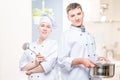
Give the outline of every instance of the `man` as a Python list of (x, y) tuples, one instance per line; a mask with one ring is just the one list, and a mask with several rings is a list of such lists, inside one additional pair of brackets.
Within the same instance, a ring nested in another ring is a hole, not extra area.
[(93, 36), (91, 36), (91, 34), (86, 31), (84, 26), (83, 23), (84, 13), (80, 4), (78, 3), (72, 3), (67, 6), (67, 14), (68, 18), (71, 23), (70, 29), (63, 33), (63, 34), (60, 41), (59, 45), (58, 49), (59, 47), (58, 54), (58, 64), (60, 65), (61, 69), (62, 80), (90, 80), (90, 79), (98, 80), (101, 78), (92, 78), (90, 74), (90, 68), (93, 68), (95, 66), (95, 62), (97, 59), (95, 46), (95, 42)]

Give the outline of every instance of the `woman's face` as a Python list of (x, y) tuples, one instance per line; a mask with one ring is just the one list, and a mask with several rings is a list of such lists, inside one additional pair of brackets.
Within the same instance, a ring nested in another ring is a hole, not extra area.
[(50, 24), (46, 22), (42, 22), (39, 26), (39, 31), (40, 37), (46, 39), (49, 35), (51, 33), (52, 29)]

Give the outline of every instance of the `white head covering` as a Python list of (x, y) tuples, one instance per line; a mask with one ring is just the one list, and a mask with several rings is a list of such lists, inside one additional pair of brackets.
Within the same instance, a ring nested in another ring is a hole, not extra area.
[(50, 24), (52, 28), (55, 28), (56, 27), (55, 22), (55, 21), (52, 16), (51, 16), (48, 14), (42, 14), (40, 18), (39, 24), (43, 22), (51, 23)]

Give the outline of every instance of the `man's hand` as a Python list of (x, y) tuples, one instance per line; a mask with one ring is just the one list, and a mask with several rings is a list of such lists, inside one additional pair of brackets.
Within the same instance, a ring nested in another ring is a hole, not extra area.
[(77, 65), (82, 64), (86, 67), (91, 68), (95, 66), (95, 63), (94, 62), (87, 58), (75, 58), (72, 62), (72, 66), (73, 66)]
[(83, 65), (89, 68), (93, 68), (95, 65), (95, 63), (89, 59), (85, 58), (82, 58), (82, 61)]
[(99, 61), (104, 62), (108, 62), (109, 60), (107, 58), (103, 57), (99, 57), (98, 60)]

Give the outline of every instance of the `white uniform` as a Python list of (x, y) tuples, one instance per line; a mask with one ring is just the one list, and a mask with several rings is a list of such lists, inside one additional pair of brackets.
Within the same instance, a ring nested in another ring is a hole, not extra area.
[[(61, 69), (62, 80), (89, 80), (90, 73), (88, 68), (87, 68), (83, 65), (82, 64), (71, 67), (72, 60), (75, 58), (88, 58), (92, 60), (96, 60), (97, 58), (95, 50), (96, 50), (95, 47), (95, 43), (94, 39), (89, 33), (85, 31), (86, 32), (81, 32), (83, 31), (79, 28), (72, 26), (71, 27), (71, 28), (65, 32), (63, 34), (59, 44), (58, 51), (59, 55), (58, 56), (58, 64), (60, 65)], [(98, 80), (97, 78), (93, 80)]]
[(57, 74), (56, 76), (57, 70), (56, 65), (57, 59), (56, 61), (57, 57), (57, 42), (54, 40), (46, 39), (48, 40), (46, 40), (40, 45), (36, 44), (38, 43), (36, 42), (31, 43), (29, 47), (30, 49), (25, 50), (25, 51), (22, 57), (21, 56), (20, 64), (20, 68), (24, 67), (25, 65), (35, 60), (35, 53), (33, 52), (39, 53), (45, 57), (46, 61), (42, 62), (41, 63), (42, 66), (45, 72), (43, 73), (38, 73), (30, 74), (32, 75), (28, 76), (28, 80), (57, 80)]

